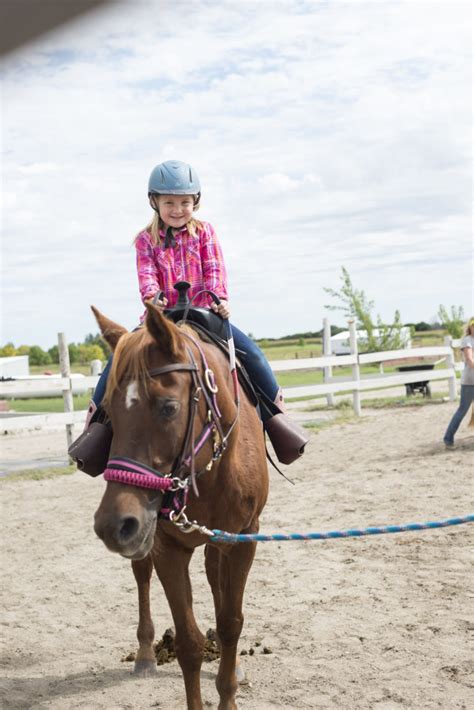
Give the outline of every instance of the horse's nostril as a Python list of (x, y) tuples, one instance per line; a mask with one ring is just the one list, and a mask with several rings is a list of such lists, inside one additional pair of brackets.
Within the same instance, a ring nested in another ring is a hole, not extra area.
[(119, 539), (123, 542), (125, 542), (132, 538), (137, 532), (139, 528), (139, 523), (137, 518), (132, 516), (124, 518), (119, 529)]

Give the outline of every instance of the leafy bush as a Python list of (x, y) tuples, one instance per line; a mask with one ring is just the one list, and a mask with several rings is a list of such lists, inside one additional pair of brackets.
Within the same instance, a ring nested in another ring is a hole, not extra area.
[(452, 305), (450, 313), (449, 313), (447, 308), (440, 304), (438, 312), (438, 317), (444, 329), (455, 339), (462, 337), (465, 317), (464, 314), (464, 310), (462, 306), (457, 307)]
[(102, 360), (104, 359), (104, 353), (101, 347), (97, 345), (93, 344), (82, 344), (78, 346), (79, 354), (79, 361), (82, 363), (88, 363), (95, 359)]
[(51, 364), (51, 358), (48, 352), (45, 352), (40, 346), (34, 345), (30, 347), (29, 354), (29, 365), (46, 365)]
[[(403, 347), (403, 340), (401, 336), (402, 323), (399, 311), (395, 311), (393, 323), (388, 325), (383, 323), (379, 315), (375, 324), (372, 315), (372, 311), (374, 307), (374, 302), (367, 299), (364, 291), (353, 286), (349, 273), (345, 267), (341, 267), (342, 271), (341, 281), (342, 285), (339, 291), (329, 288), (323, 288), (327, 293), (341, 303), (337, 305), (325, 305), (330, 310), (340, 310), (350, 319), (355, 320), (357, 329), (363, 329), (368, 336), (363, 350), (369, 352), (395, 350)], [(378, 335), (373, 331), (378, 330)]]
[(16, 349), (13, 343), (10, 342), (5, 344), (1, 349), (0, 347), (0, 357), (11, 357), (15, 355), (16, 355)]

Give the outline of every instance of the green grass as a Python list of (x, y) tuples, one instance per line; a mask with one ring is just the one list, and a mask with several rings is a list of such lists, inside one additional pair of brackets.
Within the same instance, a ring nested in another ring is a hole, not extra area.
[(420, 331), (416, 332), (412, 339), (412, 347), (420, 347), (435, 346), (444, 345), (444, 338), (447, 334), (447, 331), (440, 329), (442, 330), (424, 331)]
[[(347, 409), (349, 408), (343, 407), (334, 418), (327, 419), (323, 420), (307, 421), (303, 423), (303, 427), (317, 432), (335, 425), (346, 424), (354, 424), (359, 423), (363, 420), (360, 418), (356, 418), (354, 412)], [(313, 411), (310, 407), (307, 411)]]
[[(10, 400), (10, 411), (29, 413), (27, 412), (38, 413), (49, 413), (64, 412), (64, 403), (62, 397), (49, 397), (47, 398), (21, 399)], [(90, 398), (90, 394), (85, 395), (74, 395), (74, 410), (78, 411), (87, 409)]]
[(445, 400), (446, 396), (441, 393), (433, 393), (431, 398), (426, 398), (421, 395), (394, 397), (388, 397), (368, 399), (364, 399), (362, 403), (363, 408), (381, 409), (390, 408), (401, 408), (418, 407), (428, 405), (435, 405), (442, 404)]
[[(323, 384), (323, 371), (314, 369), (312, 370), (297, 370), (277, 373), (277, 378), (280, 385), (284, 387), (288, 387), (313, 384)], [(376, 375), (380, 373), (378, 363), (361, 366), (360, 371), (361, 375)], [(333, 368), (333, 376), (337, 377), (341, 376), (350, 377), (352, 372), (351, 366), (342, 367)], [(386, 366), (384, 369), (385, 374), (392, 373), (397, 371), (395, 366), (391, 367)]]
[[(260, 346), (269, 360), (299, 359), (313, 357), (320, 357), (322, 353), (321, 339), (307, 338), (304, 345), (298, 345), (299, 340), (259, 341)], [(48, 398), (12, 400), (10, 407), (12, 411), (21, 412), (42, 412), (47, 413), (64, 411), (62, 397), (52, 397)], [(283, 387), (295, 387), (323, 383), (323, 370), (297, 370), (277, 373), (278, 382)], [(413, 346), (418, 347), (443, 344), (444, 330), (420, 332), (413, 338)], [(74, 409), (78, 411), (86, 409), (90, 398), (88, 394), (74, 396)], [(41, 374), (48, 370), (57, 373), (60, 368), (56, 365), (31, 367), (31, 374)], [(374, 375), (380, 372), (378, 363), (361, 367), (361, 375)], [(351, 376), (351, 367), (333, 367), (333, 376)], [(89, 365), (74, 365), (72, 367), (73, 372), (88, 375), (90, 371)], [(386, 364), (383, 371), (387, 374), (396, 371), (396, 367)], [(446, 363), (442, 362), (435, 368), (443, 368)], [(312, 395), (298, 400), (313, 399)]]
[[(305, 358), (322, 356), (322, 343), (321, 339), (307, 338), (304, 345), (299, 345), (299, 340), (289, 340), (269, 341), (264, 339), (256, 341), (264, 353), (268, 360)], [(412, 339), (412, 348), (444, 345), (444, 338), (447, 332), (443, 330), (437, 330), (433, 331), (421, 331), (416, 333)]]
[(322, 356), (322, 346), (320, 341), (307, 340), (304, 346), (297, 345), (297, 342), (287, 341), (279, 341), (266, 344), (259, 344), (267, 359), (269, 360), (298, 359)]
[[(10, 411), (26, 413), (45, 413), (64, 412), (63, 397), (52, 397), (48, 398), (10, 400)], [(323, 383), (323, 374), (321, 370), (298, 370), (286, 372), (277, 373), (278, 383), (283, 387), (296, 387)], [(90, 395), (74, 395), (74, 411), (87, 410), (90, 399)], [(368, 365), (361, 368), (361, 375), (378, 374), (378, 366)], [(349, 376), (351, 372), (350, 367), (341, 367), (333, 370), (333, 374)], [(309, 395), (304, 397), (288, 398), (288, 401), (301, 401), (314, 399), (315, 395)], [(385, 374), (396, 370), (386, 367)], [(432, 399), (436, 399), (438, 395), (434, 394)], [(351, 392), (349, 384), (347, 392)], [(415, 398), (409, 398), (410, 402)], [(456, 374), (460, 377), (460, 373)]]
[[(426, 398), (421, 395), (392, 397), (370, 398), (362, 400), (362, 408), (365, 409), (369, 408), (374, 409), (399, 408), (417, 407), (427, 405), (437, 405), (443, 403), (446, 397), (443, 393), (433, 393), (432, 398)], [(304, 410), (311, 412), (334, 410), (346, 411), (352, 408), (352, 399), (345, 399), (338, 402), (333, 408), (326, 405), (316, 405), (308, 407)]]
[(77, 470), (75, 465), (70, 465), (68, 466), (40, 468), (36, 468), (17, 471), (0, 478), (0, 482), (23, 480), (42, 480), (72, 474)]
[(326, 404), (314, 405), (307, 407), (304, 411), (317, 411), (340, 410), (348, 410), (352, 409), (352, 399), (346, 399), (338, 401), (334, 406), (330, 407)]

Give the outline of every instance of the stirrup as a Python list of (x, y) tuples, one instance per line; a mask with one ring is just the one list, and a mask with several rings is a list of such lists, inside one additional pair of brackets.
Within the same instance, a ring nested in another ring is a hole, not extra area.
[(304, 453), (305, 445), (309, 442), (309, 437), (305, 430), (284, 414), (280, 413), (272, 417), (264, 422), (264, 427), (270, 439), (279, 462), (289, 465), (299, 458)]
[(100, 406), (94, 410), (89, 407), (88, 414), (86, 421), (86, 427), (83, 432), (71, 445), (68, 450), (69, 456), (73, 459), (76, 464), (78, 469), (94, 477), (102, 474), (106, 467), (109, 456), (113, 434), (110, 426), (104, 423), (106, 416), (104, 411)]

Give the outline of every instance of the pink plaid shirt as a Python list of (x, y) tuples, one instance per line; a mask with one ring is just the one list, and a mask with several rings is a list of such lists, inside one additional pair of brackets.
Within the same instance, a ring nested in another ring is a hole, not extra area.
[[(176, 242), (174, 246), (164, 249), (164, 231), (159, 231), (162, 238), (157, 246), (152, 244), (151, 236), (146, 230), (140, 233), (135, 243), (137, 270), (140, 294), (143, 302), (152, 299), (159, 290), (163, 291), (170, 308), (176, 304), (178, 294), (173, 287), (176, 282), (184, 280), (192, 284), (187, 294), (191, 298), (201, 289), (208, 289), (224, 300), (228, 300), (227, 277), (222, 251), (213, 228), (208, 222), (202, 222), (202, 228), (196, 228), (195, 236), (189, 233), (186, 225), (174, 235)], [(204, 307), (210, 307), (211, 299), (206, 293), (195, 298), (194, 305)]]

